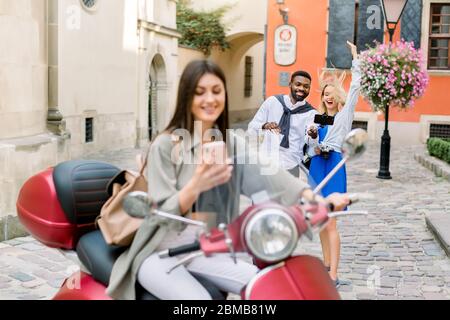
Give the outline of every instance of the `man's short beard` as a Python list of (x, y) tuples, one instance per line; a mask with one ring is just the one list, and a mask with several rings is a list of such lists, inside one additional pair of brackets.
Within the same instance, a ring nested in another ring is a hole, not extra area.
[(308, 94), (304, 94), (306, 95), (303, 97), (301, 97), (295, 94), (295, 92), (291, 87), (291, 95), (296, 102), (301, 102), (305, 100), (308, 96)]

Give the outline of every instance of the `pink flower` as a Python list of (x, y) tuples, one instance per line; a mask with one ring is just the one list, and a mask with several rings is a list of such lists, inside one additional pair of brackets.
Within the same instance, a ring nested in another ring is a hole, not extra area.
[(429, 82), (429, 78), (427, 73), (425, 60), (421, 51), (415, 49), (412, 42), (407, 42), (403, 40), (393, 43), (387, 44), (378, 44), (375, 48), (366, 50), (361, 54), (362, 86), (362, 93), (365, 99), (370, 102), (375, 109), (379, 108), (379, 103), (383, 106), (387, 103), (391, 102), (401, 107), (405, 107), (414, 105), (414, 101), (423, 95)]

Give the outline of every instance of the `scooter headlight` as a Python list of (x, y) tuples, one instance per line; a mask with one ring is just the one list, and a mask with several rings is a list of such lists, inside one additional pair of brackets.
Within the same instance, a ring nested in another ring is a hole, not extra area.
[(255, 215), (248, 223), (245, 230), (245, 238), (247, 246), (256, 258), (266, 262), (275, 262), (283, 260), (291, 256), (296, 248), (298, 240), (298, 232), (297, 227), (293, 218), (283, 211), (276, 209), (265, 209)]

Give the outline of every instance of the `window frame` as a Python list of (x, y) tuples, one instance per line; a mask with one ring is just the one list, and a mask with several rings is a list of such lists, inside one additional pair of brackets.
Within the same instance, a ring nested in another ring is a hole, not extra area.
[(89, 144), (94, 142), (94, 118), (92, 117), (86, 117), (85, 120), (85, 144)]
[(94, 0), (94, 4), (90, 7), (85, 4), (84, 0), (80, 0), (81, 5), (83, 9), (90, 13), (97, 11), (97, 8), (98, 10), (100, 0)]
[(253, 93), (253, 76), (254, 60), (253, 56), (245, 56), (244, 61), (244, 98), (248, 98), (252, 97)]
[(431, 138), (435, 137), (439, 138), (443, 138), (447, 139), (450, 138), (450, 124), (432, 122), (430, 125), (429, 137)]
[[(436, 2), (432, 1), (434, 2), (430, 2), (428, 20), (429, 18), (428, 25), (428, 37), (427, 60), (427, 66), (429, 70), (438, 71), (450, 71), (450, 32), (445, 34), (433, 34), (432, 29), (436, 25), (433, 21), (433, 16), (443, 16), (441, 15), (437, 15), (433, 14), (433, 6), (450, 6), (450, 2)], [(440, 60), (439, 57), (432, 57), (431, 50), (436, 50), (441, 47), (432, 47), (432, 41), (440, 39), (445, 39), (448, 41), (447, 50), (447, 67), (431, 66), (431, 60)], [(443, 24), (439, 23), (439, 25), (441, 28)], [(450, 14), (446, 14), (446, 16), (450, 16)]]
[(431, 4), (450, 4), (450, 0), (423, 0), (422, 13), (422, 33), (420, 41), (421, 41), (421, 47), (423, 54), (424, 59), (426, 62), (427, 69), (429, 74), (433, 76), (443, 76), (447, 77), (450, 76), (450, 70), (446, 69), (430, 69), (428, 66), (430, 47), (430, 32)]

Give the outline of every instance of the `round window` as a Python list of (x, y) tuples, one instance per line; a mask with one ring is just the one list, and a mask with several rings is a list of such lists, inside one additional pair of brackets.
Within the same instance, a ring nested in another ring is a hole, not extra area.
[(81, 2), (84, 8), (91, 11), (95, 10), (97, 6), (98, 2), (98, 0), (81, 0)]

